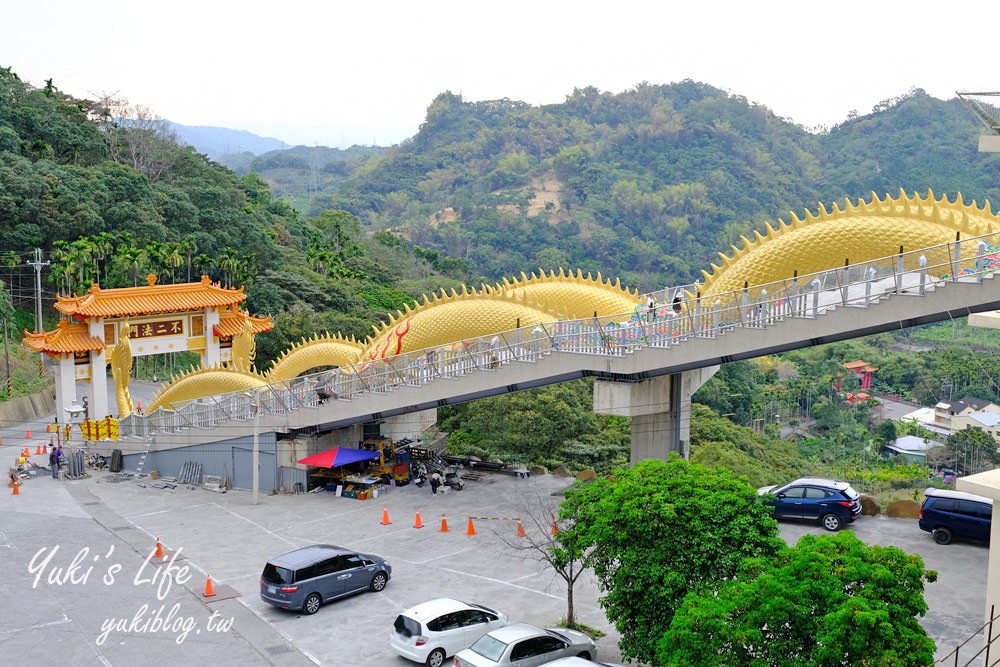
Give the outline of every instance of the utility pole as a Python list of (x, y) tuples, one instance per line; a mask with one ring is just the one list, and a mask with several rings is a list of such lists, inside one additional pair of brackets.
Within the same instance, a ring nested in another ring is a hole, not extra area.
[[(34, 260), (25, 262), (36, 270), (36, 325), (35, 332), (40, 334), (43, 330), (42, 321), (41, 280), (41, 270), (43, 266), (49, 266), (49, 261), (43, 262), (41, 260), (42, 252), (40, 248), (36, 248), (34, 252)], [(42, 353), (38, 356), (38, 365), (39, 377), (44, 377), (44, 365)]]
[(41, 270), (43, 266), (47, 266), (51, 263), (47, 261), (43, 262), (41, 260), (42, 252), (40, 248), (36, 248), (34, 252), (34, 260), (25, 262), (36, 270), (36, 325), (35, 332), (40, 334), (43, 330), (42, 325), (41, 277)]

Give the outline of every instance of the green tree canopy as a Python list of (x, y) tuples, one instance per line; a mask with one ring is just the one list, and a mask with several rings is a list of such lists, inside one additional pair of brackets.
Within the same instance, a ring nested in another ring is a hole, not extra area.
[(936, 581), (936, 572), (925, 570), (922, 559), (894, 547), (868, 546), (848, 531), (836, 535), (804, 536), (795, 548), (784, 548), (775, 558), (759, 560), (716, 590), (691, 592), (677, 611), (669, 629), (660, 640), (655, 664), (673, 667), (742, 667), (850, 667), (858, 664), (873, 667), (920, 667), (933, 663), (935, 645), (917, 620), (929, 609), (924, 599), (924, 583)]
[(767, 556), (785, 547), (778, 536), (778, 526), (747, 481), (735, 478), (729, 470), (704, 468), (673, 455), (668, 461), (648, 460), (616, 470), (612, 478), (602, 478), (568, 492), (559, 519), (568, 522), (576, 550), (592, 549), (587, 563), (592, 566), (605, 594), (600, 603), (621, 636), (622, 655), (648, 664), (656, 659), (658, 643), (668, 628), (684, 596), (693, 591), (714, 591), (722, 581), (736, 575), (744, 558)]

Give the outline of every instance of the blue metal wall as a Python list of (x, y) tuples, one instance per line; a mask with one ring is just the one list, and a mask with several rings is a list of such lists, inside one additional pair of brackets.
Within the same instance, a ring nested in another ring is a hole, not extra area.
[[(156, 470), (163, 477), (177, 477), (184, 463), (189, 461), (202, 464), (202, 480), (205, 475), (227, 476), (234, 488), (252, 490), (252, 464), (253, 436), (247, 436), (238, 438), (161, 451), (150, 451), (143, 467), (143, 474)], [(279, 488), (279, 481), (288, 490), (296, 480), (305, 483), (305, 471), (301, 471), (301, 480), (289, 471), (295, 469), (285, 468), (281, 476), (276, 461), (276, 445), (275, 432), (259, 433), (259, 492), (268, 493)], [(140, 453), (123, 454), (123, 472), (134, 472), (139, 461)]]

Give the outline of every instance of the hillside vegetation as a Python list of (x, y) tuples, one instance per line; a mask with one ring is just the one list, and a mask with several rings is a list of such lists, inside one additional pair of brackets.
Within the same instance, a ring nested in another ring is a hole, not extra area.
[(468, 261), (473, 272), (491, 279), (540, 268), (572, 267), (621, 277), (625, 283), (645, 290), (691, 282), (742, 236), (794, 211), (880, 194), (932, 190), (980, 201), (1000, 198), (1000, 156), (977, 153), (978, 123), (957, 99), (942, 102), (917, 89), (880, 103), (874, 110), (818, 135), (773, 114), (768, 108), (701, 83), (688, 81), (667, 85), (642, 84), (617, 95), (589, 87), (572, 91), (563, 103), (538, 107), (510, 100), (467, 102), (458, 95), (443, 92), (429, 105), (426, 121), (411, 140), (387, 150), (298, 149), (266, 154), (247, 166), (315, 213), (325, 209), (343, 209), (357, 215), (371, 231), (390, 231), (406, 242)]
[[(36, 246), (51, 264), (43, 273), (47, 316), (56, 293), (80, 293), (96, 281), (106, 288), (138, 284), (151, 271), (163, 282), (186, 281), (204, 273), (227, 285), (247, 285), (250, 311), (275, 315), (276, 331), (258, 337), (258, 367), (263, 368), (292, 342), (324, 330), (365, 338), (377, 322), (423, 293), (542, 269), (577, 268), (621, 278), (624, 284), (644, 289), (689, 282), (739, 238), (792, 210), (906, 188), (981, 199), (1000, 196), (1000, 157), (976, 153), (977, 124), (958, 101), (939, 101), (916, 89), (825, 132), (812, 133), (745, 99), (701, 83), (643, 84), (617, 95), (589, 87), (572, 91), (563, 103), (538, 107), (510, 100), (468, 102), (447, 91), (432, 101), (417, 136), (393, 148), (355, 147), (345, 151), (318, 147), (233, 156), (230, 169), (175, 141), (169, 125), (139, 108), (67, 97), (50, 81), (37, 89), (8, 68), (0, 70), (0, 275), (13, 298), (15, 331), (33, 326), (34, 271), (25, 264)], [(878, 450), (877, 414), (846, 400), (851, 378), (839, 378), (841, 362), (862, 358), (881, 368), (875, 377), (881, 389), (925, 404), (965, 393), (998, 400), (994, 357), (997, 336), (954, 323), (728, 365), (699, 392), (692, 422), (693, 459), (726, 465), (761, 484), (809, 469), (847, 474), (867, 466)], [(441, 422), (452, 434), (451, 449), (488, 457), (606, 469), (628, 457), (628, 421), (592, 414), (589, 383), (578, 382), (441, 410)], [(814, 420), (816, 425), (795, 445), (776, 443), (779, 426)], [(20, 359), (24, 389), (33, 386), (31, 360)], [(919, 356), (907, 351), (918, 341), (932, 350)]]
[[(43, 88), (32, 87), (9, 68), (0, 70), (0, 275), (18, 308), (31, 312), (34, 305), (34, 272), (25, 263), (39, 247), (49, 265), (43, 270), (45, 310), (51, 328), (54, 294), (83, 293), (96, 281), (107, 289), (144, 283), (147, 273), (155, 273), (161, 283), (194, 280), (204, 273), (222, 284), (248, 287), (248, 309), (276, 316), (276, 330), (258, 338), (258, 366), (264, 369), (276, 354), (301, 337), (329, 329), (364, 338), (374, 324), (424, 292), (468, 280), (463, 264), (445, 263), (436, 254), (424, 259), (393, 239), (370, 236), (356, 217), (343, 211), (324, 211), (309, 217), (275, 196), (257, 174), (240, 175), (177, 143), (166, 122), (151, 119), (146, 109), (78, 99), (62, 94), (50, 80)], [(435, 261), (452, 273), (446, 276), (434, 267)]]

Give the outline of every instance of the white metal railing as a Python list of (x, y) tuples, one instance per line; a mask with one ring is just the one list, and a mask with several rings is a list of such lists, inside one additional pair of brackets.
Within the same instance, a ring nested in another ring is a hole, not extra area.
[(554, 352), (621, 356), (644, 347), (670, 348), (692, 338), (712, 338), (736, 328), (763, 328), (791, 318), (812, 318), (838, 307), (869, 307), (886, 293), (921, 295), (948, 281), (979, 282), (1000, 268), (1000, 233), (951, 242), (843, 267), (704, 297), (696, 284), (686, 291), (678, 314), (672, 303), (678, 288), (656, 291), (657, 305), (651, 310), (642, 305), (625, 314), (541, 323), (388, 358), (341, 367), (270, 384), (263, 388), (196, 399), (174, 410), (161, 409), (149, 414), (131, 415), (120, 421), (120, 435), (147, 438), (156, 432), (172, 432), (185, 428), (209, 428), (231, 421), (253, 420), (255, 404), (266, 414), (283, 414), (330, 400), (348, 400), (366, 393), (386, 393), (399, 386), (419, 386), (437, 379), (453, 378), (518, 362), (534, 362)]

